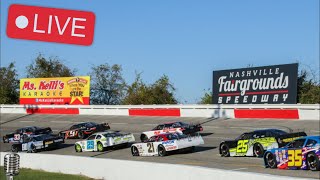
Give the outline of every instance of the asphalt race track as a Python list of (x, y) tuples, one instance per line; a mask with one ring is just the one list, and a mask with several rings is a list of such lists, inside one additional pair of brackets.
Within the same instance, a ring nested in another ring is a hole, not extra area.
[[(132, 157), (130, 148), (118, 149), (111, 149), (104, 152), (88, 152), (76, 153), (74, 149), (74, 142), (78, 140), (67, 140), (63, 148), (55, 150), (42, 152), (43, 153), (82, 156), (90, 156), (94, 158), (106, 158), (128, 160), (178, 164), (209, 167), (237, 171), (241, 171), (262, 173), (298, 177), (319, 178), (320, 172), (316, 172), (299, 170), (286, 170), (266, 169), (263, 165), (263, 159), (251, 157), (227, 157), (229, 158), (220, 157), (218, 148), (220, 141), (227, 139), (233, 139), (244, 132), (264, 128), (279, 128), (287, 131), (291, 129), (295, 131), (299, 130), (303, 130), (309, 135), (320, 135), (319, 121), (283, 120), (278, 120), (226, 119), (221, 118), (219, 119), (213, 119), (203, 125), (204, 129), (202, 133), (205, 143), (204, 145), (197, 147), (195, 153), (180, 154), (176, 154), (164, 157)], [(176, 121), (195, 122), (193, 123), (209, 121), (205, 118), (147, 117), (105, 116), (63, 115), (34, 115), (12, 114), (1, 114), (0, 129), (1, 140), (0, 145), (0, 151), (10, 151), (10, 144), (2, 142), (2, 136), (20, 127), (36, 125), (42, 127), (51, 127), (55, 133), (70, 127), (74, 123), (89, 121), (93, 121), (99, 123), (106, 122), (110, 124), (112, 130), (117, 130), (134, 133), (137, 142), (139, 140), (140, 132), (150, 130), (156, 126), (160, 122)]]

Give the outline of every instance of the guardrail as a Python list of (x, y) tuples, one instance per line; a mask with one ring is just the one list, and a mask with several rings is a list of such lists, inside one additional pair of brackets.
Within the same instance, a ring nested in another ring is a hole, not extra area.
[(319, 104), (249, 104), (221, 105), (187, 105), (179, 104), (177, 105), (0, 105), (0, 113), (20, 113), (24, 114), (28, 113), (31, 114), (35, 113), (52, 114), (69, 114), (92, 115), (105, 115), (128, 116), (169, 116), (192, 117), (216, 117), (239, 118), (263, 118), (288, 119), (311, 120), (320, 120), (319, 113), (320, 109)]
[[(297, 178), (285, 176), (279, 176), (264, 174), (226, 170), (183, 165), (144, 162), (138, 161), (132, 161), (109, 159), (87, 157), (41, 154), (19, 153), (20, 157), (20, 167), (42, 170), (49, 172), (57, 172), (67, 174), (85, 175), (86, 176), (97, 179), (118, 180), (136, 179), (143, 180), (158, 180), (169, 179), (210, 180), (214, 179), (219, 180), (249, 179), (270, 180), (304, 179), (306, 178)], [(5, 152), (0, 152), (1, 157), (1, 161), (0, 165), (3, 166)]]

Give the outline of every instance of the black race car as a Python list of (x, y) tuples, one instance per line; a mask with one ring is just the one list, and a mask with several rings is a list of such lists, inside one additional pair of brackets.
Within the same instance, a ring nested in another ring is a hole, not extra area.
[(76, 124), (72, 126), (67, 130), (66, 130), (59, 132), (59, 136), (60, 136), (66, 139), (69, 138), (76, 138), (83, 139), (92, 134), (96, 132), (99, 132), (104, 131), (110, 129), (110, 126), (106, 123), (98, 124), (94, 122), (86, 122), (82, 123)]
[(25, 136), (35, 135), (44, 134), (50, 134), (52, 133), (52, 129), (49, 127), (43, 128), (35, 126), (28, 126), (26, 127), (25, 127), (18, 129), (13, 133), (7, 134), (4, 136), (3, 137), (3, 141), (4, 143), (15, 142), (19, 142), (22, 137)]
[(285, 146), (289, 142), (300, 137), (307, 136), (306, 132), (287, 133), (287, 132), (277, 129), (264, 129), (262, 130), (257, 130), (252, 132), (248, 132), (244, 133), (234, 140), (223, 141), (220, 143), (219, 150), (220, 154), (224, 157), (233, 156), (251, 156), (262, 157), (264, 153), (267, 149), (279, 148)]
[(58, 148), (63, 142), (64, 144), (64, 139), (61, 137), (56, 135), (48, 134), (42, 134), (40, 135), (35, 135), (25, 136), (22, 138), (21, 138), (19, 142), (15, 143), (11, 146), (11, 151), (14, 152), (25, 151), (33, 153), (43, 150), (46, 150)]
[(201, 124), (190, 124), (182, 122), (170, 122), (166, 123), (160, 124), (154, 128), (150, 131), (146, 131), (141, 134), (140, 139), (143, 142), (149, 138), (155, 135), (163, 134), (168, 132), (172, 133), (176, 132), (184, 134), (193, 134), (200, 131), (203, 131)]

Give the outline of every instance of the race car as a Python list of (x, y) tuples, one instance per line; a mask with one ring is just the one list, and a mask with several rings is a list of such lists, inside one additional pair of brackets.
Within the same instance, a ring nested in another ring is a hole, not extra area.
[(264, 163), (266, 168), (290, 169), (295, 170), (300, 169), (305, 170), (320, 171), (320, 165), (319, 161), (320, 157), (320, 136), (307, 136), (305, 137), (299, 138), (289, 143), (285, 146), (281, 148), (277, 148), (266, 151), (264, 155)]
[(110, 126), (106, 123), (98, 124), (94, 122), (86, 122), (82, 123), (76, 124), (72, 126), (67, 130), (66, 130), (59, 132), (59, 136), (60, 136), (66, 139), (70, 138), (74, 138), (83, 139), (92, 134), (96, 132), (99, 132), (104, 131), (110, 129)]
[(49, 134), (42, 134), (40, 135), (35, 135), (25, 136), (23, 139), (22, 137), (18, 143), (16, 143), (12, 144), (11, 149), (12, 152), (26, 151), (31, 153), (35, 153), (39, 151), (44, 150), (53, 149), (59, 147), (63, 142), (64, 144), (64, 139), (59, 136), (57, 136)]
[(136, 143), (131, 146), (131, 152), (133, 156), (165, 156), (170, 152), (181, 150), (188, 150), (192, 151), (196, 148), (194, 147), (199, 145), (204, 144), (202, 137), (198, 134), (194, 136), (181, 134), (179, 133), (164, 133), (166, 134), (161, 134), (153, 136), (150, 138), (145, 142), (140, 143)]
[(154, 128), (150, 131), (143, 132), (140, 137), (141, 142), (143, 142), (155, 135), (167, 133), (174, 133), (174, 132), (186, 134), (193, 134), (200, 131), (203, 131), (203, 129), (201, 125), (200, 124), (196, 124), (194, 125), (182, 122), (170, 122), (168, 123), (160, 124)]
[(304, 132), (288, 133), (282, 130), (276, 129), (264, 129), (262, 130), (258, 130), (244, 133), (234, 140), (222, 141), (219, 147), (219, 152), (222, 157), (235, 156), (251, 156), (262, 157), (265, 151), (266, 150), (285, 146), (289, 142), (300, 137), (308, 135)]
[(22, 136), (36, 135), (41, 134), (50, 134), (52, 133), (52, 129), (49, 127), (43, 128), (35, 126), (28, 126), (15, 130), (15, 132), (13, 133), (7, 134), (4, 136), (3, 137), (3, 141), (4, 143), (15, 142), (19, 142)]
[(129, 133), (121, 133), (118, 131), (104, 131), (106, 132), (102, 132), (96, 133), (90, 136), (85, 140), (76, 142), (75, 145), (75, 150), (76, 152), (89, 151), (100, 151), (98, 152), (104, 151), (107, 147), (123, 145), (129, 145), (127, 144), (135, 141), (133, 134)]

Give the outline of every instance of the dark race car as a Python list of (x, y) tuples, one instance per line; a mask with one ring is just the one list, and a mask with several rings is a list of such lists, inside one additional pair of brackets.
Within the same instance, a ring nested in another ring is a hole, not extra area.
[(223, 157), (234, 156), (251, 156), (262, 157), (265, 151), (269, 149), (277, 148), (285, 146), (289, 142), (300, 137), (307, 136), (306, 132), (287, 133), (287, 132), (277, 129), (265, 129), (261, 130), (257, 130), (252, 132), (248, 132), (244, 133), (234, 140), (222, 141), (219, 147), (219, 152)]
[(35, 135), (44, 134), (50, 134), (52, 133), (52, 129), (49, 127), (43, 128), (35, 126), (28, 126), (26, 127), (25, 127), (18, 129), (13, 133), (7, 134), (4, 136), (3, 137), (3, 141), (4, 143), (15, 142), (19, 142), (22, 137), (25, 136)]
[(83, 139), (92, 134), (96, 132), (99, 132), (104, 131), (110, 129), (110, 126), (106, 123), (98, 124), (94, 122), (86, 122), (82, 123), (76, 124), (72, 126), (67, 130), (61, 131), (58, 135), (66, 139), (70, 138), (74, 138)]
[(50, 134), (42, 134), (40, 135), (35, 135), (25, 136), (22, 138), (21, 138), (19, 142), (15, 143), (11, 146), (11, 151), (14, 152), (24, 151), (32, 153), (35, 153), (42, 150), (46, 150), (58, 148), (63, 142), (64, 144), (64, 140), (62, 137)]
[(160, 124), (154, 128), (150, 131), (143, 132), (140, 137), (140, 140), (143, 142), (153, 136), (156, 135), (167, 133), (174, 133), (176, 132), (184, 134), (193, 134), (200, 131), (203, 131), (201, 124), (190, 124), (182, 122), (170, 122), (168, 123)]
[(266, 168), (290, 169), (291, 170), (305, 170), (320, 171), (320, 136), (307, 136), (295, 140), (289, 143), (285, 146), (281, 148), (277, 148), (269, 150), (264, 154), (264, 164)]

